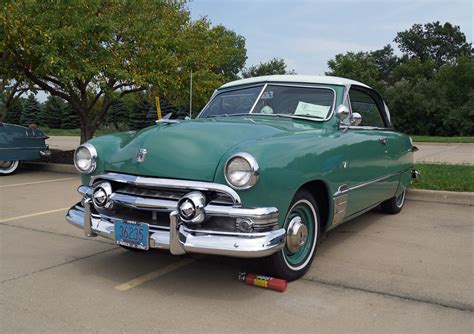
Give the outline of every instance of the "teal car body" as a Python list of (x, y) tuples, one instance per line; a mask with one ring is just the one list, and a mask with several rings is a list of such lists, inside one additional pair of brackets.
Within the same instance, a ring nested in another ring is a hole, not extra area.
[(28, 128), (14, 124), (0, 123), (0, 175), (5, 175), (12, 174), (18, 167), (20, 161), (29, 160), (35, 160), (39, 159), (43, 156), (48, 156), (50, 153), (48, 146), (45, 141), (48, 137), (40, 130), (33, 128)]
[[(227, 84), (217, 90), (196, 120), (161, 120), (154, 126), (138, 132), (128, 132), (98, 137), (88, 142), (81, 153), (76, 152), (76, 165), (82, 173), (82, 184), (78, 190), (85, 198), (68, 212), (67, 221), (84, 229), (88, 236), (100, 235), (114, 239), (123, 246), (137, 248), (165, 248), (176, 254), (191, 252), (247, 257), (266, 257), (269, 272), (291, 280), (300, 277), (310, 265), (322, 233), (379, 205), (388, 213), (397, 213), (403, 206), (406, 191), (414, 172), (413, 153), (415, 149), (409, 137), (393, 130), (389, 112), (380, 96), (367, 85), (341, 78), (302, 76), (269, 76), (242, 80)], [(117, 235), (117, 216), (120, 221), (132, 221), (130, 228), (138, 221), (147, 225), (149, 238), (143, 245), (124, 241), (123, 235)], [(91, 168), (81, 169), (81, 154), (90, 155)], [(163, 233), (152, 231), (159, 224)], [(249, 180), (247, 184), (240, 185), (241, 179)]]

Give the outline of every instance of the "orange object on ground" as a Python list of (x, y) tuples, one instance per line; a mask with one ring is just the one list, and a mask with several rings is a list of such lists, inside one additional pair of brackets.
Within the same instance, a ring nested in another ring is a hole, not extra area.
[(246, 283), (247, 285), (251, 285), (270, 289), (275, 290), (281, 292), (285, 292), (287, 288), (287, 281), (285, 280), (267, 276), (259, 275), (248, 273), (240, 272), (238, 276), (239, 280)]

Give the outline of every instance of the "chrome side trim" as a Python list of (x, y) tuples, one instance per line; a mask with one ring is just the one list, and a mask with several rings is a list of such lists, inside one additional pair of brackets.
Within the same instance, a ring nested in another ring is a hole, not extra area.
[(347, 187), (346, 185), (343, 185), (339, 187), (338, 191), (338, 195), (335, 194), (333, 198), (333, 220), (331, 226), (332, 227), (334, 227), (342, 223), (343, 223), (345, 215), (346, 215), (347, 206), (348, 202)]
[(242, 204), (240, 197), (235, 190), (228, 186), (216, 183), (200, 181), (181, 180), (160, 178), (145, 177), (116, 173), (105, 173), (107, 174), (92, 176), (90, 185), (92, 185), (96, 180), (101, 179), (135, 185), (137, 186), (154, 187), (188, 190), (207, 191), (213, 191), (225, 193), (231, 197), (235, 205), (238, 206)]
[(346, 187), (341, 186), (334, 194), (333, 197), (339, 196), (339, 195), (348, 193), (348, 192), (365, 187), (366, 186), (379, 182), (380, 182), (394, 176), (399, 175), (402, 173), (400, 172), (394, 172), (396, 173), (392, 173), (385, 176), (374, 179), (367, 182), (361, 183), (351, 187), (348, 187), (344, 185)]

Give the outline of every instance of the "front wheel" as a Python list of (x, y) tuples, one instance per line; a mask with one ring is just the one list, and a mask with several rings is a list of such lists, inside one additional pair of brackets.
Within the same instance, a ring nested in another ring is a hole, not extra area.
[(387, 200), (382, 203), (381, 204), (382, 211), (389, 214), (396, 214), (400, 212), (404, 206), (406, 194), (406, 189), (398, 195), (391, 198)]
[(4, 160), (0, 160), (0, 175), (6, 175), (14, 173), (17, 169), (19, 165), (19, 161), (17, 160), (9, 160), (11, 161)]
[(292, 281), (301, 277), (305, 274), (311, 265), (317, 247), (319, 242), (320, 231), (319, 214), (318, 206), (311, 193), (305, 190), (299, 190), (292, 201), (285, 220), (286, 238), (286, 243), (283, 249), (269, 257), (263, 259), (265, 267), (270, 275)]

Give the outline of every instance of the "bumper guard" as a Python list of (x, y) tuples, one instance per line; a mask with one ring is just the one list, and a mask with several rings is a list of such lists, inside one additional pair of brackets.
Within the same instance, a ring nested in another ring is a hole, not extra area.
[[(179, 255), (187, 253), (197, 253), (247, 258), (256, 258), (268, 256), (282, 249), (285, 243), (285, 230), (281, 228), (266, 232), (245, 233), (237, 232), (224, 232), (188, 229), (180, 220), (176, 211), (171, 211), (170, 216), (170, 228), (149, 225), (149, 244), (150, 248), (170, 250), (173, 255)], [(115, 225), (113, 221), (91, 212), (91, 198), (85, 198), (82, 206), (80, 202), (68, 210), (66, 220), (74, 226), (83, 229), (86, 236), (90, 237), (101, 236), (115, 241)], [(241, 217), (244, 212), (248, 214), (261, 214), (260, 219), (265, 220), (265, 210), (259, 209), (228, 208), (226, 215), (232, 217), (235, 209), (235, 217)]]

